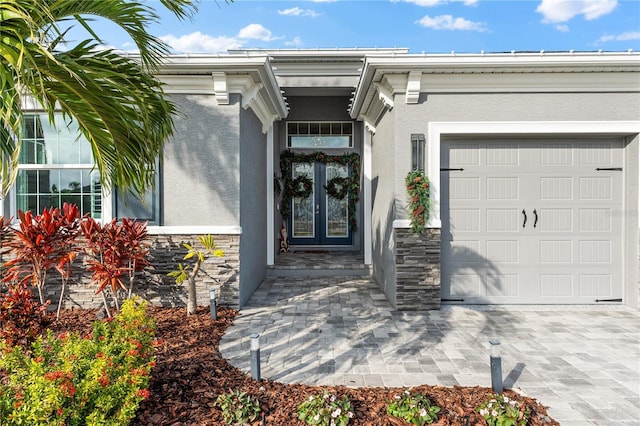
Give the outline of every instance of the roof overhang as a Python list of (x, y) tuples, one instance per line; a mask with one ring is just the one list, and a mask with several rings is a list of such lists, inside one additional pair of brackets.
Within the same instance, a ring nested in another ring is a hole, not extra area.
[(159, 68), (157, 74), (158, 78), (165, 84), (166, 93), (195, 94), (213, 94), (220, 105), (229, 104), (229, 94), (241, 94), (243, 108), (251, 108), (256, 114), (262, 123), (264, 133), (269, 129), (274, 121), (287, 117), (288, 109), (267, 55), (242, 56), (220, 55), (173, 55), (165, 58)]
[[(423, 54), (392, 57), (371, 55), (366, 57), (361, 76), (349, 111), (352, 118), (380, 116), (382, 106), (388, 105), (394, 94), (404, 91), (407, 103), (416, 103), (420, 92), (533, 92), (548, 91), (555, 92), (582, 91), (640, 91), (640, 54), (631, 52), (529, 53), (477, 54), (449, 54), (445, 55)], [(610, 79), (614, 73), (616, 78)], [(567, 73), (572, 77), (567, 79)]]

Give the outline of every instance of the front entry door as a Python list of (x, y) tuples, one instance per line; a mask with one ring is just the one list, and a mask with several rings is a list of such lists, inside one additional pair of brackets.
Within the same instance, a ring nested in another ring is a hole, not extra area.
[(292, 167), (293, 179), (305, 174), (313, 184), (313, 191), (307, 198), (294, 198), (291, 202), (291, 217), (289, 221), (289, 228), (290, 244), (295, 245), (352, 245), (352, 235), (349, 228), (348, 211), (348, 195), (342, 199), (335, 198), (327, 194), (326, 188), (329, 181), (336, 177), (349, 178), (349, 166), (333, 163), (294, 163)]

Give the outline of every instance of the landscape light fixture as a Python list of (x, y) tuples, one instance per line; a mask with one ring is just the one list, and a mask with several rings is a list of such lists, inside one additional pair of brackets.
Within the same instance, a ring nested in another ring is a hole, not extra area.
[(260, 363), (260, 346), (259, 339), (260, 335), (256, 333), (250, 335), (250, 351), (251, 371), (251, 375), (253, 379), (257, 380), (261, 380)]
[(217, 320), (217, 311), (216, 294), (216, 290), (212, 288), (211, 288), (209, 292), (210, 300), (210, 314), (212, 319)]
[(500, 341), (496, 338), (494, 338), (489, 340), (491, 347), (490, 361), (491, 375), (492, 390), (496, 393), (502, 393), (503, 391), (502, 370), (500, 348)]

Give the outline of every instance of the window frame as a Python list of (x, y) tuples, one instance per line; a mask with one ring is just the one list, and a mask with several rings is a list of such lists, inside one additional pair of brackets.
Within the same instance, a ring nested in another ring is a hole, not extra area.
[[(352, 121), (344, 121), (340, 120), (334, 121), (296, 121), (286, 121), (286, 146), (290, 149), (319, 149), (323, 150), (336, 149), (354, 149), (354, 133), (355, 123)], [(293, 146), (292, 137), (305, 137), (310, 138), (315, 137), (319, 138), (332, 136), (337, 137), (348, 137), (348, 145), (335, 147), (327, 146), (321, 143), (315, 144), (312, 146)], [(296, 133), (291, 132), (291, 126), (296, 126)], [(335, 133), (336, 126), (340, 126), (340, 131)], [(344, 131), (346, 126), (349, 126), (348, 131)]]
[[(18, 177), (21, 172), (26, 171), (59, 171), (72, 170), (85, 171), (89, 173), (97, 173), (95, 163), (25, 163), (19, 162), (17, 171), (16, 180), (12, 188), (9, 207), (11, 216), (16, 217), (19, 207), (19, 202)], [(79, 130), (77, 135), (73, 133), (61, 126), (54, 126), (50, 124), (48, 116), (46, 112), (39, 110), (31, 110), (23, 112), (23, 120), (28, 117), (40, 117), (41, 120), (46, 120), (48, 125), (60, 132), (67, 130), (70, 138), (74, 140), (74, 144), (85, 142), (93, 160), (93, 157), (89, 143), (83, 136)], [(90, 205), (87, 210), (96, 220), (103, 220), (105, 211), (104, 206), (105, 201), (104, 190), (100, 181), (100, 194), (95, 196), (99, 201), (100, 209), (97, 215), (92, 214), (92, 209)], [(37, 144), (40, 139), (47, 139), (38, 137), (36, 132), (33, 137), (23, 137), (27, 134), (24, 123), (21, 128), (20, 142), (24, 144), (24, 141), (32, 141)], [(52, 207), (52, 205), (44, 206), (40, 206), (40, 196), (44, 194), (39, 192), (32, 193), (30, 192), (23, 193), (29, 195), (36, 195), (38, 198), (38, 204), (37, 211), (33, 212), (39, 215), (44, 207)], [(78, 196), (92, 196), (92, 192), (84, 193), (80, 192)], [(56, 118), (62, 118), (62, 112), (55, 112)], [(78, 150), (83, 149), (78, 145)], [(89, 185), (94, 185), (92, 180)], [(83, 211), (81, 204), (79, 208)]]

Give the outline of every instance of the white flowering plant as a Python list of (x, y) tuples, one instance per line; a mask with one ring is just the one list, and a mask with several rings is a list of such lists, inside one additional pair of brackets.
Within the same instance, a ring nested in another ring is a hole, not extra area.
[(482, 403), (478, 409), (479, 414), (483, 416), (489, 426), (525, 426), (529, 420), (530, 410), (520, 402), (501, 394), (494, 394), (489, 397)]
[(346, 396), (339, 398), (335, 395), (325, 391), (322, 395), (311, 395), (305, 401), (298, 405), (297, 410), (298, 418), (303, 421), (308, 425), (331, 426), (344, 426), (348, 425), (351, 419), (355, 416), (349, 400)]
[(402, 393), (396, 395), (388, 402), (387, 413), (392, 416), (402, 419), (411, 425), (420, 426), (432, 423), (438, 419), (438, 414), (440, 411), (440, 407), (436, 405), (432, 405), (428, 397), (421, 393), (413, 393), (406, 390)]

